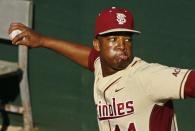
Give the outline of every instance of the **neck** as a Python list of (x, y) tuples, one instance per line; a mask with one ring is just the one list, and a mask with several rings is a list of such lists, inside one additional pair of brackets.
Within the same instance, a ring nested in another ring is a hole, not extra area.
[(102, 72), (103, 77), (104, 77), (115, 74), (116, 73), (119, 71), (123, 70), (124, 69), (133, 61), (133, 56), (132, 59), (130, 59), (127, 61), (126, 62), (123, 66), (117, 67), (115, 68), (108, 65), (104, 62), (101, 60), (101, 64)]
[(103, 77), (105, 77), (113, 74), (119, 71), (121, 70), (115, 70), (111, 68), (108, 68), (104, 66), (102, 66), (102, 73)]

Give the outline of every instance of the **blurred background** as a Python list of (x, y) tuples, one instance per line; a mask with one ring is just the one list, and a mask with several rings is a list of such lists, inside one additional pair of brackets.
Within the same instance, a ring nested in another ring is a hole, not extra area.
[[(85, 45), (92, 46), (92, 42), (94, 33), (95, 19), (100, 10), (105, 8), (114, 6), (127, 8), (133, 12), (135, 20), (135, 28), (143, 33), (142, 34), (134, 37), (134, 54), (149, 62), (159, 63), (175, 67), (195, 69), (195, 43), (194, 45), (195, 37), (195, 7), (195, 1), (191, 0), (125, 0), (73, 0), (69, 1), (65, 0), (33, 0), (33, 29), (38, 32), (45, 35), (61, 39), (77, 42)], [(93, 98), (93, 73), (86, 70), (64, 57), (47, 49), (41, 48), (29, 49), (29, 78), (33, 117), (35, 126), (45, 131), (98, 131), (98, 127), (96, 119), (96, 111)], [(192, 131), (195, 127), (194, 123), (195, 119), (195, 101), (191, 98), (190, 100), (174, 101), (178, 123), (180, 131)], [(17, 61), (17, 47), (12, 45), (8, 42), (1, 40), (0, 45), (0, 59), (2, 60)], [(22, 121), (21, 117), (10, 113), (10, 124), (22, 125)], [(19, 102), (20, 97), (15, 102)]]

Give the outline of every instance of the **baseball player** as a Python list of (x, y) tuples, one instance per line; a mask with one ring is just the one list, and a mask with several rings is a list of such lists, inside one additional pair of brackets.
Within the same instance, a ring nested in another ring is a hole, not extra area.
[(113, 8), (105, 9), (97, 16), (95, 32), (93, 43), (93, 48), (88, 47), (70, 42), (66, 41), (63, 41), (41, 35), (37, 33), (20, 23), (12, 23), (9, 29), (9, 34), (14, 30), (19, 30), (22, 32), (12, 39), (13, 44), (22, 44), (31, 47), (43, 47), (48, 48), (62, 54), (88, 69), (94, 72), (95, 76), (94, 87), (94, 98), (97, 111), (97, 118), (100, 131), (178, 131), (173, 105), (171, 100), (178, 99), (183, 99), (191, 97), (195, 97), (195, 71), (187, 69), (174, 68), (155, 63), (149, 63), (133, 55), (133, 50), (132, 39), (133, 35), (140, 34), (140, 32), (134, 29), (134, 22), (132, 13), (126, 9), (122, 8)]

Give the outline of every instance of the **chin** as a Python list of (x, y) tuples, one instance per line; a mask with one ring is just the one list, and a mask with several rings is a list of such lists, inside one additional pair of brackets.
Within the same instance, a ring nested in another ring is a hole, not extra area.
[(126, 68), (127, 66), (128, 68), (129, 63), (124, 63), (126, 64), (123, 63), (121, 64), (119, 64), (115, 66), (115, 69), (118, 70), (122, 70)]

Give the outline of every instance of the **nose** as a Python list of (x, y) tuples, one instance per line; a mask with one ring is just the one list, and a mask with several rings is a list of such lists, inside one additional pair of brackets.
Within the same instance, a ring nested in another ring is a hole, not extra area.
[(119, 38), (117, 44), (118, 42), (118, 48), (122, 50), (126, 49), (125, 48), (125, 42), (123, 38)]

